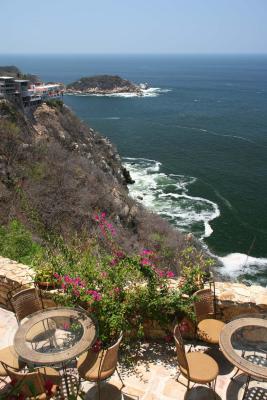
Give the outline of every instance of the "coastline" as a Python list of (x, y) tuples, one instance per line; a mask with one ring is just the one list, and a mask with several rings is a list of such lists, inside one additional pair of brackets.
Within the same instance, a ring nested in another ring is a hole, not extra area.
[[(239, 281), (248, 285), (255, 284), (266, 286), (266, 280), (257, 278), (257, 275), (266, 270), (267, 266), (267, 258), (257, 257), (253, 257), (249, 255), (237, 252), (233, 252), (225, 255), (219, 255), (210, 250), (204, 239), (212, 235), (213, 231), (209, 223), (216, 218), (219, 218), (221, 213), (218, 205), (210, 200), (194, 196), (188, 194), (191, 185), (195, 183), (196, 178), (180, 175), (168, 174), (161, 172), (161, 163), (157, 161), (143, 158), (123, 157), (123, 164), (130, 172), (135, 184), (129, 186), (129, 194), (138, 202), (167, 220), (179, 230), (191, 236), (193, 241), (198, 243), (205, 252), (212, 258), (216, 260), (217, 264), (213, 269), (215, 275), (224, 281)], [(212, 206), (208, 214), (205, 206), (202, 215), (199, 208), (199, 204)], [(193, 230), (194, 226), (199, 224), (200, 221), (203, 227), (201, 232)], [(191, 201), (191, 206), (187, 211), (182, 207), (185, 207), (184, 200)], [(166, 187), (172, 185), (172, 191), (167, 191)], [(193, 213), (194, 206), (198, 209), (197, 213)], [(189, 229), (190, 222), (192, 229)]]

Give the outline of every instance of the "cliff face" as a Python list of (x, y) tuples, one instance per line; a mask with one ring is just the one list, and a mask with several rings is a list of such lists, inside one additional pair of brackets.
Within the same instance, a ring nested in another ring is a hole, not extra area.
[(80, 122), (76, 116), (65, 106), (59, 103), (43, 104), (26, 116), (7, 101), (0, 101), (0, 226), (15, 217), (25, 224), (38, 236), (35, 224), (41, 223), (46, 229), (53, 230), (67, 238), (84, 233), (90, 236), (95, 230), (94, 217), (95, 213), (105, 211), (115, 226), (122, 247), (128, 251), (154, 246), (160, 237), (162, 247), (166, 246), (174, 252), (185, 245), (184, 237), (159, 217), (148, 212), (128, 196), (127, 181), (129, 177), (121, 163), (120, 157), (111, 143), (92, 129)]

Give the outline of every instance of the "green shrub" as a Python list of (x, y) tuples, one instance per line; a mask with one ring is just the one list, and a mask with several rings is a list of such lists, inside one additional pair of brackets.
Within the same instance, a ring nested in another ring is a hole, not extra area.
[(32, 264), (34, 258), (43, 253), (43, 250), (40, 245), (39, 245), (33, 241), (31, 233), (17, 220), (13, 220), (6, 226), (0, 226), (0, 255), (22, 263), (28, 264)]

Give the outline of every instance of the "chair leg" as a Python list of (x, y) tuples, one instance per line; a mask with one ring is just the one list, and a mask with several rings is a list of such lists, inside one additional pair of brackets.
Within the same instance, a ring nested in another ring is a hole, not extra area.
[(234, 374), (230, 379), (233, 380), (234, 380), (234, 379), (238, 373), (239, 372), (239, 368), (237, 368), (235, 373)]
[(98, 379), (97, 383), (98, 393), (98, 400), (101, 400), (100, 386), (100, 382)]
[(119, 372), (118, 368), (116, 366), (116, 371), (122, 384), (122, 389), (125, 385), (123, 381)]
[(190, 388), (190, 381), (191, 380), (187, 379), (187, 388), (186, 393)]
[(247, 378), (245, 386), (243, 395), (242, 400), (244, 400), (245, 397), (247, 392), (251, 377), (248, 375)]

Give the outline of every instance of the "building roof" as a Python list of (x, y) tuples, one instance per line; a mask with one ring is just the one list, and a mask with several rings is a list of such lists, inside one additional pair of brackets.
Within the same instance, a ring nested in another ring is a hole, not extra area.
[(0, 79), (5, 80), (14, 79), (14, 77), (8, 76), (0, 76)]
[(15, 82), (20, 83), (28, 83), (29, 81), (30, 80), (26, 80), (16, 79)]

